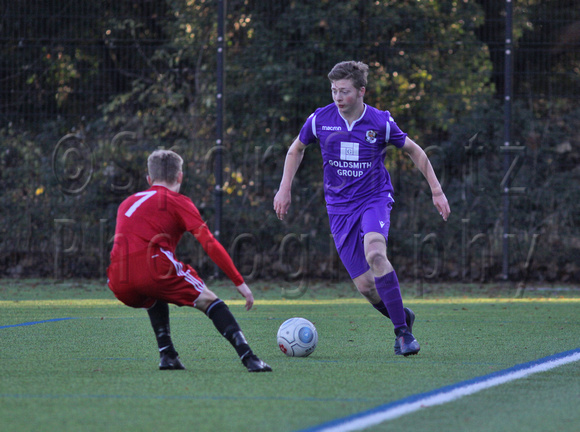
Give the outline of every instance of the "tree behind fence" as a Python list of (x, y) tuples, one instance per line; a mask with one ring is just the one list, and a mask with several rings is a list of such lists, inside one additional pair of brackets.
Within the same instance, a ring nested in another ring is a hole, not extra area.
[[(453, 216), (446, 225), (439, 220), (423, 180), (404, 155), (390, 149), (385, 160), (397, 190), (388, 253), (403, 279), (450, 280), (498, 280), (501, 276), (501, 202), (507, 177), (503, 167), (504, 1), (354, 2), (229, 1), (227, 17), (224, 167), (224, 209), (221, 238), (244, 274), (251, 278), (284, 278), (303, 281), (305, 277), (347, 278), (336, 256), (324, 207), (319, 150), (309, 149), (294, 185), (294, 197), (289, 222), (279, 223), (272, 210), (272, 199), (280, 179), (286, 149), (311, 111), (332, 101), (326, 74), (336, 62), (350, 58), (367, 62), (371, 68), (366, 102), (391, 111), (400, 126), (429, 152), (451, 202)], [(105, 277), (117, 206), (127, 195), (146, 187), (144, 176), (146, 155), (156, 147), (176, 148), (186, 159), (184, 192), (194, 200), (211, 227), (214, 216), (216, 93), (217, 2), (192, 1), (80, 2), (72, 3), (25, 1), (8, 3), (1, 14), (0, 101), (1, 187), (0, 269), (5, 276)], [(574, 258), (580, 249), (580, 191), (573, 186), (579, 179), (580, 7), (575, 1), (527, 1), (514, 4), (514, 144), (510, 154), (514, 166), (510, 179), (510, 279), (579, 281), (580, 271)], [(214, 269), (190, 235), (179, 246), (179, 254), (208, 277)]]

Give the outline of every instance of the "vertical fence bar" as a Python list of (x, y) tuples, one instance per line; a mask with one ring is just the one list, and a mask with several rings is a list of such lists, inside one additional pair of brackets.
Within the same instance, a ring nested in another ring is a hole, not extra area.
[[(217, 85), (216, 104), (217, 108), (216, 131), (216, 146), (215, 171), (215, 189), (214, 193), (215, 199), (215, 226), (214, 235), (218, 241), (220, 240), (222, 220), (223, 176), (222, 158), (223, 144), (224, 104), (224, 90), (225, 74), (224, 70), (225, 44), (225, 22), (226, 0), (218, 0), (217, 45)], [(219, 272), (217, 264), (214, 269), (214, 276), (218, 278)]]
[[(513, 88), (512, 77), (513, 79), (513, 17), (512, 0), (506, 0), (505, 39), (504, 99), (504, 146), (508, 147), (511, 145), (512, 133), (512, 110)], [(509, 192), (509, 179), (503, 189), (503, 227), (502, 250), (502, 273), (504, 281), (509, 278), (509, 217), (510, 207)], [(510, 167), (510, 159), (509, 152), (506, 152), (503, 159), (503, 170), (506, 175)]]

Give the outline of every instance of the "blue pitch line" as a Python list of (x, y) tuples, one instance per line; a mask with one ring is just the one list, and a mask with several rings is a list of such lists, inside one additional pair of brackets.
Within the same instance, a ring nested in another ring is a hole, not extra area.
[[(475, 378), (447, 386), (431, 391), (414, 395), (386, 404), (344, 417), (333, 420), (311, 427), (297, 431), (298, 432), (321, 432), (327, 430), (339, 430), (348, 423), (359, 419), (363, 419), (372, 415), (388, 411), (406, 404), (418, 402), (434, 396), (446, 394), (454, 390), (460, 389), (487, 381), (494, 378), (498, 378), (515, 372), (519, 372), (533, 367), (560, 360), (570, 356), (580, 354), (580, 348), (571, 350), (560, 353), (529, 362), (520, 364), (513, 367)], [(366, 427), (371, 427), (371, 424)]]
[(0, 329), (15, 327), (27, 326), (32, 325), (45, 323), (52, 322), (75, 319), (75, 318), (71, 317), (67, 317), (65, 318), (59, 318), (44, 320), (31, 322), (27, 322), (23, 323), (10, 325), (0, 326)]

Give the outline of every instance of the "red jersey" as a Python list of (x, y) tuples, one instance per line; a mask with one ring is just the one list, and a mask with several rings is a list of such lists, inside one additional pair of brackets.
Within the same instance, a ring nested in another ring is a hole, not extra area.
[(123, 201), (119, 207), (117, 214), (115, 240), (111, 255), (111, 264), (132, 256), (143, 256), (149, 250), (162, 248), (174, 253), (177, 246), (184, 232), (191, 232), (200, 243), (209, 256), (226, 274), (237, 287), (245, 281), (234, 265), (230, 257), (223, 247), (214, 237), (203, 220), (198, 210), (190, 199), (184, 195), (172, 191), (163, 186), (156, 185), (145, 191), (136, 193)]

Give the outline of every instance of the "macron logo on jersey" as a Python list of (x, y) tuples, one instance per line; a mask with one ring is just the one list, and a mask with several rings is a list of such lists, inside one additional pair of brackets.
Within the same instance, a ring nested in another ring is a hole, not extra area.
[(340, 131), (343, 129), (339, 126), (322, 126), (322, 130), (325, 131)]
[(341, 160), (352, 161), (359, 161), (359, 143), (353, 142), (341, 142), (340, 156)]

